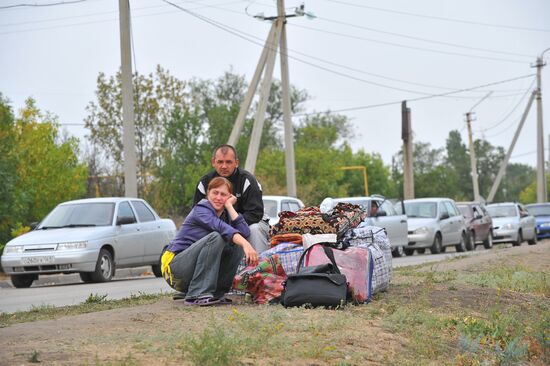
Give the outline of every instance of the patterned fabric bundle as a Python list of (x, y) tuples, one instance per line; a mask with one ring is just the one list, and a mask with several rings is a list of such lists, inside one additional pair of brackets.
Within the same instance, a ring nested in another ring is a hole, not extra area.
[(278, 245), (282, 243), (302, 244), (302, 235), (294, 233), (289, 233), (285, 234), (278, 234), (271, 237), (271, 246), (273, 247)]
[(279, 213), (279, 222), (271, 228), (271, 236), (288, 233), (305, 234), (336, 234), (340, 236), (349, 229), (358, 226), (365, 218), (367, 214), (360, 206), (347, 203), (338, 203), (330, 213), (321, 213), (318, 206), (305, 207), (295, 212), (285, 211)]
[[(357, 247), (351, 247), (345, 250), (332, 249), (336, 262), (341, 273), (346, 276), (353, 300), (357, 303), (362, 303), (370, 301), (372, 293), (373, 259), (369, 250)], [(315, 245), (306, 255), (305, 267), (329, 263), (330, 261), (325, 254), (323, 248), (319, 245)]]
[(280, 261), (278, 255), (273, 255), (262, 259), (256, 266), (249, 266), (245, 268), (236, 275), (233, 281), (233, 288), (238, 291), (245, 291), (251, 294), (254, 302), (260, 304), (265, 304), (277, 299), (281, 296), (283, 289), (283, 283), (286, 278), (286, 274)]
[(285, 271), (286, 275), (296, 273), (297, 268), (300, 257), (304, 250), (302, 246), (298, 244), (286, 243), (282, 243), (268, 250), (261, 253), (259, 258), (264, 258), (269, 256), (276, 255), (278, 256)]
[(391, 245), (385, 229), (374, 226), (365, 226), (361, 225), (357, 228), (353, 229), (346, 233), (345, 240), (352, 246), (367, 248), (370, 252), (373, 258), (374, 265), (372, 282), (373, 288), (373, 293), (387, 290), (391, 281), (393, 272), (392, 267), (392, 262)]

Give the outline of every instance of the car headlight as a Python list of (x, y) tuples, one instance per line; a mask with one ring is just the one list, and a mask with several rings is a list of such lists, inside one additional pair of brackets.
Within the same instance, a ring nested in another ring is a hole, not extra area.
[(544, 222), (546, 223), (542, 223), (538, 226), (543, 227), (550, 227), (550, 222)]
[(4, 253), (8, 254), (9, 253), (23, 253), (24, 251), (24, 246), (22, 245), (16, 245), (12, 246), (6, 246), (4, 249)]
[(506, 230), (510, 230), (514, 229), (514, 225), (512, 223), (508, 223), (503, 225), (502, 226), (501, 228)]
[(75, 242), (59, 243), (57, 247), (57, 250), (66, 250), (85, 249), (87, 246), (87, 241), (78, 241), (80, 242)]
[(421, 227), (416, 229), (412, 232), (415, 234), (425, 234), (429, 232), (429, 228), (427, 227)]

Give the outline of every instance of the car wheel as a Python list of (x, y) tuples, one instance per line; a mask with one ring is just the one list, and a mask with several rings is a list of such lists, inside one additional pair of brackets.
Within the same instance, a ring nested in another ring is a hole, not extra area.
[(407, 256), (411, 256), (414, 255), (414, 251), (416, 250), (412, 249), (405, 248), (404, 251)]
[(162, 261), (162, 257), (165, 251), (166, 251), (166, 246), (162, 251), (157, 264), (151, 265), (153, 274), (156, 276), (154, 277), (163, 277), (161, 267)]
[(533, 238), (530, 240), (528, 240), (528, 244), (531, 245), (536, 245), (537, 243), (538, 242), (536, 233), (535, 233)]
[(483, 245), (485, 249), (491, 249), (493, 246), (493, 236), (492, 231), (489, 231), (487, 238), (483, 241)]
[(434, 254), (438, 254), (442, 252), (442, 239), (440, 234), (438, 232), (435, 237), (432, 245), (430, 248), (431, 253)]
[(512, 242), (512, 245), (515, 246), (520, 246), (523, 241), (522, 232), (520, 231), (522, 230), (518, 231), (517, 240)]
[(95, 271), (91, 273), (91, 278), (93, 282), (106, 282), (111, 280), (114, 274), (114, 262), (111, 253), (105, 249), (101, 249), (99, 255)]
[(92, 273), (88, 272), (80, 272), (79, 275), (81, 279), (84, 283), (89, 283), (93, 282), (92, 279)]
[(465, 252), (466, 250), (466, 234), (462, 232), (460, 242), (456, 245), (455, 246), (456, 251), (459, 252)]
[(401, 257), (405, 256), (405, 254), (404, 250), (402, 246), (398, 246), (392, 250), (392, 256), (395, 257)]
[(14, 287), (17, 288), (27, 288), (31, 286), (34, 280), (38, 279), (38, 275), (30, 274), (25, 274), (23, 275), (11, 275), (11, 281)]
[(425, 252), (425, 248), (419, 248), (421, 249), (417, 249), (417, 253), (422, 254), (426, 253)]
[(475, 250), (475, 231), (473, 230), (471, 230), (468, 237), (466, 241), (466, 250), (470, 251)]

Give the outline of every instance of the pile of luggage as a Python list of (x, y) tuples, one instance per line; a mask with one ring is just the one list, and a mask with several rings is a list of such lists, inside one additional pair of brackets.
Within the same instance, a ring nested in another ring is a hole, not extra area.
[(366, 211), (360, 206), (347, 203), (338, 203), (330, 212), (321, 212), (318, 206), (306, 207), (294, 212), (284, 211), (279, 214), (280, 221), (271, 228), (271, 249), (260, 254), (261, 261), (258, 265), (240, 268), (233, 282), (233, 286), (236, 290), (250, 293), (255, 303), (270, 303), (279, 302), (286, 306), (297, 306), (308, 304), (315, 306), (338, 306), (348, 302), (359, 304), (369, 302), (373, 294), (387, 290), (392, 276), (392, 259), (390, 242), (384, 229), (373, 226), (366, 226), (363, 222), (367, 215)]

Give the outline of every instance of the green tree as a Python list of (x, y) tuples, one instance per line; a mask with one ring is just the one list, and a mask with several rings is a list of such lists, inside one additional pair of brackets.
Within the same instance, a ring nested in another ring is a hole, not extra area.
[(86, 191), (87, 171), (86, 166), (78, 161), (78, 139), (70, 138), (62, 143), (59, 139), (58, 126), (54, 117), (48, 114), (42, 114), (35, 104), (35, 100), (28, 98), (20, 116), (15, 122), (16, 142), (14, 146), (19, 163), (17, 167), (17, 179), (18, 183), (16, 191), (17, 203), (21, 213), (19, 219), (24, 223), (41, 220), (54, 206), (61, 202), (77, 198), (82, 198)]
[(448, 179), (452, 182), (451, 185), (455, 187), (456, 191), (454, 194), (455, 199), (461, 200), (473, 200), (473, 185), (471, 175), (470, 155), (465, 144), (463, 143), (459, 132), (455, 130), (450, 132), (446, 142), (446, 166), (451, 169), (446, 174)]
[(11, 237), (10, 231), (14, 224), (14, 219), (17, 215), (18, 208), (16, 202), (15, 188), (17, 183), (17, 176), (16, 172), (17, 166), (17, 158), (14, 147), (16, 141), (14, 116), (8, 101), (0, 94), (0, 180), (3, 184), (0, 184), (0, 247), (8, 241)]

